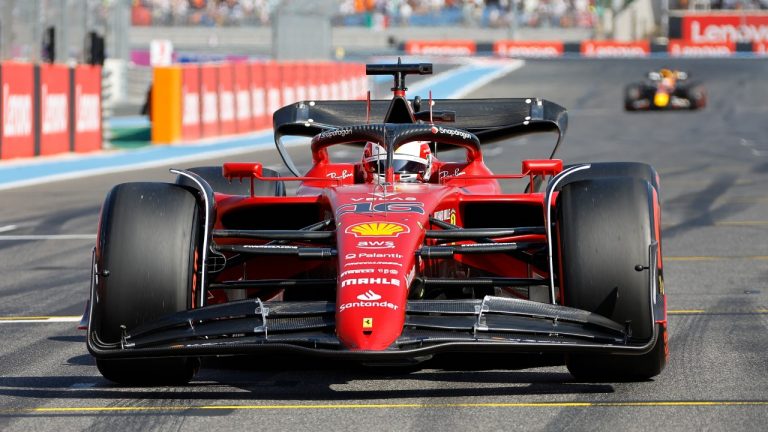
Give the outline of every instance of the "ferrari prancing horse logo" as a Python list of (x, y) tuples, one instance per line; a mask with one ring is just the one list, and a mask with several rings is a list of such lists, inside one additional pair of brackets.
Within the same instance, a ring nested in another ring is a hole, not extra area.
[(367, 329), (373, 328), (373, 318), (364, 318), (363, 317), (362, 328)]

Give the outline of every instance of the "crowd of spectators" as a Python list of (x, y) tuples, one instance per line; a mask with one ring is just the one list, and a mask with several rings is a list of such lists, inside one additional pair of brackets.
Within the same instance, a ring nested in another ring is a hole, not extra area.
[[(592, 27), (600, 6), (610, 4), (615, 7), (633, 0), (329, 0), (338, 4), (337, 13), (333, 20), (335, 26), (365, 26), (378, 29), (389, 27), (421, 26), (522, 27)], [(133, 25), (195, 25), (214, 26), (269, 25), (273, 13), (282, 3), (296, 0), (133, 0)], [(768, 0), (672, 0), (669, 5), (674, 9), (726, 9), (743, 10), (768, 9)]]
[[(456, 25), (478, 27), (508, 27), (514, 25), (524, 27), (591, 27), (594, 19), (594, 0), (332, 0), (338, 3), (337, 15), (333, 19), (336, 26), (366, 26), (374, 28), (406, 26), (445, 26)], [(216, 26), (252, 25), (269, 25), (273, 13), (285, 0), (133, 0), (132, 20), (134, 25), (193, 25)]]

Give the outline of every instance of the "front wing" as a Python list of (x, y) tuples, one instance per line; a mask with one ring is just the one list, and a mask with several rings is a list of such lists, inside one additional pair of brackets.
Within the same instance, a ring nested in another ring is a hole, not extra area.
[(657, 325), (650, 341), (634, 341), (624, 326), (596, 314), (568, 307), (517, 299), (488, 296), (481, 300), (413, 300), (408, 302), (404, 329), (400, 337), (389, 349), (382, 351), (358, 351), (346, 349), (334, 335), (336, 305), (331, 302), (264, 302), (254, 299), (204, 307), (170, 315), (126, 332), (118, 344), (107, 344), (100, 341), (96, 332), (88, 331), (88, 350), (97, 358), (120, 358), (254, 354), (268, 351), (344, 358), (364, 361), (404, 359), (413, 359), (434, 354), (452, 352), (596, 352), (608, 354), (644, 354), (652, 349), (658, 336)]

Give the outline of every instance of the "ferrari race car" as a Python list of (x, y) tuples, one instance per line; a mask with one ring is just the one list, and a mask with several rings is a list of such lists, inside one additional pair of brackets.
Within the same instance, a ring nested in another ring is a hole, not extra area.
[[(407, 74), (431, 74), (432, 64), (367, 65), (367, 74), (394, 75), (392, 100), (296, 102), (273, 113), (276, 147), (292, 176), (282, 176), (256, 162), (170, 170), (178, 176), (170, 183), (145, 182), (118, 184), (109, 192), (103, 204), (93, 256), (87, 346), (104, 378), (120, 383), (186, 383), (195, 375), (203, 356), (265, 356), (273, 354), (357, 361), (366, 364), (409, 364), (452, 353), (561, 354), (571, 374), (583, 380), (646, 379), (660, 373), (668, 358), (666, 306), (662, 266), (658, 175), (650, 165), (628, 162), (565, 165), (554, 156), (568, 126), (566, 110), (553, 102), (534, 98), (443, 100), (407, 99), (405, 84)], [(557, 138), (549, 158), (522, 160), (520, 172), (495, 174), (484, 163), (482, 145), (524, 134), (550, 131)], [(301, 173), (286, 152), (284, 138), (311, 140), (312, 166)], [(344, 144), (362, 148), (360, 162), (337, 162), (331, 150)], [(450, 161), (438, 159), (437, 148), (459, 155)], [(516, 193), (504, 192), (501, 182), (520, 183)]]
[(625, 89), (625, 107), (626, 111), (645, 110), (669, 110), (684, 109), (693, 110), (705, 108), (707, 97), (706, 91), (702, 84), (697, 82), (688, 82), (688, 76), (686, 72), (667, 69), (649, 72), (646, 81), (629, 84)]

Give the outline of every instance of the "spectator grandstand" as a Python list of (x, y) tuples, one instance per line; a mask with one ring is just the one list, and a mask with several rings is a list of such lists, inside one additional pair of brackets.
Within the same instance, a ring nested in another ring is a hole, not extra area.
[[(595, 0), (338, 0), (338, 12), (332, 23), (336, 26), (358, 26), (375, 28), (415, 26), (421, 27), (438, 26), (460, 26), (490, 28), (505, 28), (510, 26), (527, 27), (574, 27), (589, 28), (593, 26), (595, 17)], [(215, 26), (269, 26), (272, 13), (285, 0), (133, 0), (132, 23), (138, 26), (183, 26), (192, 25)]]

